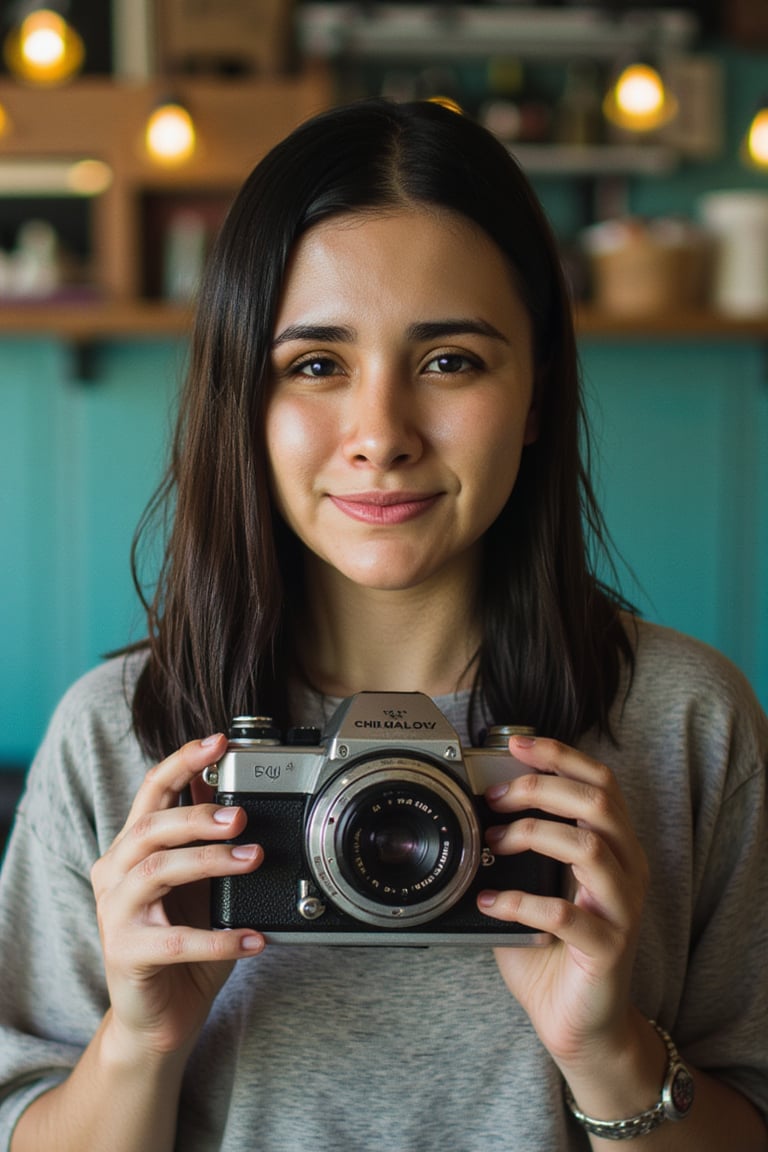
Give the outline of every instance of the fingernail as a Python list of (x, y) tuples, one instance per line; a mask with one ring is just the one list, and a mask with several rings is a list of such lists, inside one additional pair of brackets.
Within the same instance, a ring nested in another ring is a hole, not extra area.
[(231, 853), (232, 857), (239, 860), (253, 860), (258, 854), (260, 850), (259, 846), (255, 844), (241, 844), (231, 847)]
[(479, 905), (486, 908), (490, 908), (495, 904), (497, 897), (497, 893), (492, 891), (484, 891), (479, 894), (477, 899)]
[(221, 737), (222, 733), (216, 733), (205, 738), (200, 741), (200, 746), (203, 748), (207, 748), (216, 744)]
[(251, 935), (241, 938), (241, 946), (243, 950), (253, 952), (261, 951), (264, 946), (264, 941), (263, 937), (256, 935)]
[(486, 795), (487, 799), (494, 801), (499, 799), (507, 793), (509, 789), (509, 783), (499, 783), (494, 785), (493, 785), (486, 790)]
[(491, 826), (486, 831), (486, 839), (491, 842), (498, 842), (503, 838), (507, 830), (507, 826)]
[(234, 820), (238, 810), (237, 808), (227, 807), (223, 807), (216, 810), (213, 815), (213, 820), (221, 824), (226, 825), (231, 824)]
[(536, 743), (536, 739), (533, 737), (521, 735), (513, 735), (511, 738), (516, 746), (522, 748), (527, 748), (531, 747)]

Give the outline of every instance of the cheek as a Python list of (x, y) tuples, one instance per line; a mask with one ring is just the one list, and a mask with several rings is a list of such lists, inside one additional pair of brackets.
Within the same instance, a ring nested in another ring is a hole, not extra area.
[(478, 452), (478, 460), (482, 459), (482, 464), (478, 464), (477, 475), (476, 498), (487, 512), (490, 520), (494, 519), (506, 503), (516, 483), (519, 471), (522, 449), (522, 443), (516, 439), (507, 437), (485, 451), (481, 456)]
[(287, 456), (306, 453), (311, 447), (312, 441), (309, 432), (309, 422), (302, 406), (285, 400), (272, 401), (268, 408), (265, 421), (266, 443), (271, 466), (278, 468)]
[(265, 430), (268, 458), (273, 487), (279, 489), (296, 484), (303, 476), (305, 480), (313, 474), (322, 455), (327, 438), (323, 423), (316, 411), (308, 410), (306, 406), (293, 402), (281, 401), (270, 404), (265, 421)]
[(506, 423), (497, 412), (495, 421), (486, 425), (486, 437), (472, 437), (473, 446), (466, 454), (468, 486), (471, 490), (471, 511), (481, 531), (485, 531), (501, 512), (516, 484), (519, 472), (525, 437), (525, 427), (518, 414), (514, 420)]
[(527, 440), (527, 408), (524, 403), (515, 404), (494, 402), (492, 397), (488, 403), (468, 406), (466, 410), (457, 410), (450, 420), (443, 419), (439, 437), (449, 452), (448, 444), (460, 456), (469, 475), (475, 475), (482, 485), (511, 488), (517, 473), (523, 445)]

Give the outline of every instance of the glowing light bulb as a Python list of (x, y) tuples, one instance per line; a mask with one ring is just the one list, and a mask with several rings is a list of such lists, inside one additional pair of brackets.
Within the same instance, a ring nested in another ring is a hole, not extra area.
[(193, 122), (187, 110), (177, 103), (166, 103), (156, 109), (150, 116), (146, 126), (145, 139), (147, 150), (155, 161), (170, 165), (181, 164), (190, 158), (196, 147), (196, 135)]
[(638, 65), (626, 70), (617, 83), (616, 100), (620, 107), (630, 116), (647, 116), (657, 113), (663, 104), (663, 86), (657, 72), (648, 66)]
[(629, 66), (620, 75), (606, 97), (603, 106), (604, 113), (609, 120), (627, 130), (640, 132), (653, 130), (668, 122), (677, 113), (677, 102), (666, 90), (660, 74), (649, 65), (637, 63)]
[(65, 24), (61, 17), (47, 10), (42, 10), (28, 16), (22, 25), (20, 48), (23, 56), (32, 68), (48, 69), (59, 64), (64, 57), (65, 49)]
[(20, 25), (9, 33), (5, 43), (5, 57), (10, 70), (19, 78), (35, 84), (57, 84), (70, 78), (81, 68), (84, 58), (83, 41), (75, 30), (57, 13), (48, 9), (37, 9), (25, 18)]
[(768, 167), (768, 108), (763, 108), (758, 111), (751, 123), (747, 138), (747, 152), (749, 161), (760, 167)]

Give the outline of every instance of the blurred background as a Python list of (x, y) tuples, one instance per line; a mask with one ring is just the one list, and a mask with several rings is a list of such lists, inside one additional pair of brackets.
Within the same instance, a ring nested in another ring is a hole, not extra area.
[(530, 175), (557, 232), (576, 303), (581, 355), (595, 435), (595, 477), (617, 550), (620, 588), (647, 616), (713, 643), (741, 667), (768, 707), (768, 5), (765, 0), (712, 0), (649, 4), (386, 3), (297, 0), (54, 0), (0, 3), (0, 532), (4, 545), (0, 584), (0, 810), (35, 751), (55, 702), (70, 682), (109, 650), (143, 636), (143, 623), (129, 575), (129, 549), (136, 522), (159, 477), (185, 357), (190, 309), (204, 256), (236, 188), (259, 157), (301, 119), (340, 100), (372, 93), (452, 102), (498, 134)]

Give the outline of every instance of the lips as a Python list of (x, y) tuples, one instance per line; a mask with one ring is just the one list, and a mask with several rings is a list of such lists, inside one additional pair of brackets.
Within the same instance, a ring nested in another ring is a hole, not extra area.
[(397, 492), (372, 491), (372, 492), (339, 495), (329, 494), (329, 498), (336, 508), (348, 517), (368, 524), (393, 525), (404, 523), (419, 517), (431, 509), (440, 498), (440, 493), (425, 494), (405, 491)]

